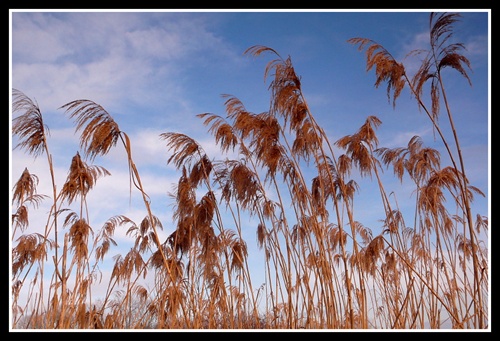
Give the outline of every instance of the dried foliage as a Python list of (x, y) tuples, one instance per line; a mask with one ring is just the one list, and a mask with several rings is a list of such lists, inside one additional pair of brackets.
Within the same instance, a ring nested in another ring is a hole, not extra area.
[(78, 195), (84, 197), (86, 196), (89, 191), (93, 188), (98, 178), (107, 175), (112, 175), (105, 168), (97, 166), (89, 166), (81, 160), (79, 153), (78, 153), (73, 157), (67, 179), (61, 191), (61, 200), (67, 200), (70, 205)]
[(358, 49), (362, 50), (366, 48), (366, 57), (367, 61), (366, 66), (366, 70), (369, 71), (375, 67), (375, 74), (376, 76), (375, 87), (379, 87), (382, 83), (387, 83), (387, 94), (388, 100), (391, 100), (391, 91), (392, 93), (392, 102), (395, 107), (397, 98), (399, 97), (406, 83), (406, 72), (403, 64), (397, 62), (391, 54), (381, 45), (370, 39), (364, 38), (351, 38), (347, 42), (358, 45)]
[(35, 157), (44, 152), (46, 147), (46, 135), (50, 134), (48, 128), (44, 123), (42, 114), (37, 104), (20, 91), (16, 89), (12, 89), (12, 112), (23, 112), (12, 120), (12, 134), (18, 136), (19, 142), (15, 148), (22, 148)]
[[(80, 146), (87, 161), (106, 155), (119, 140), (123, 141), (131, 181), (142, 196), (147, 214), (138, 224), (122, 214), (113, 215), (96, 229), (86, 198), (100, 177), (111, 175), (105, 168), (86, 163), (77, 151), (61, 189), (57, 191), (42, 115), (36, 103), (17, 90), (13, 89), (13, 111), (20, 114), (13, 119), (13, 134), (19, 138), (19, 146), (35, 157), (46, 152), (52, 173), (53, 201), (43, 233), (24, 233), (34, 224), (28, 220), (28, 203), (37, 209), (45, 195), (37, 194), (38, 177), (25, 169), (13, 188), (12, 307), (14, 328), (103, 329), (399, 329), (447, 328), (482, 329), (488, 328), (488, 252), (484, 238), (490, 220), (478, 214), (472, 221), (471, 203), (482, 191), (468, 182), (456, 133), (451, 138), (457, 149), (453, 151), (436, 118), (446, 91), (441, 69), (453, 68), (470, 81), (465, 69), (471, 65), (461, 53), (465, 46), (451, 42), (453, 25), (460, 15), (434, 12), (430, 16), (430, 51), (412, 51), (409, 56), (427, 53), (414, 77), (409, 79), (403, 62), (399, 62), (381, 45), (367, 38), (352, 38), (348, 42), (366, 50), (366, 71), (375, 70), (375, 88), (386, 82), (388, 99), (394, 104), (406, 86), (441, 137), (450, 159), (444, 159), (436, 149), (426, 147), (422, 138), (414, 135), (405, 147), (388, 148), (380, 146), (376, 131), (383, 123), (377, 116), (369, 116), (354, 134), (341, 137), (333, 143), (343, 154), (335, 156), (329, 136), (311, 113), (290, 57), (283, 59), (274, 49), (257, 44), (244, 52), (256, 58), (269, 53), (272, 57), (264, 69), (264, 80), (270, 79), (270, 110), (257, 114), (248, 111), (237, 97), (223, 94), (226, 116), (209, 113), (198, 114), (221, 152), (212, 158), (194, 138), (176, 131), (159, 134), (171, 156), (165, 161), (181, 173), (169, 196), (173, 202), (172, 223), (164, 227), (159, 217), (154, 214), (131, 154), (131, 141), (103, 107), (89, 100), (75, 100), (60, 107), (77, 123), (75, 132), (80, 133)], [(364, 194), (354, 176), (377, 182), (382, 208), (378, 226), (364, 226), (361, 222), (368, 207), (360, 207), (357, 200)], [(401, 209), (395, 193), (387, 194), (381, 174), (385, 165), (402, 184), (407, 175), (415, 195)], [(113, 236), (123, 227), (131, 246), (125, 255), (109, 256), (123, 239)], [(252, 230), (262, 255), (251, 255), (247, 237)], [(255, 290), (250, 265), (264, 277)], [(429, 79), (431, 104), (425, 105), (423, 93)], [(95, 288), (103, 278), (107, 280), (104, 297)], [(101, 266), (113, 262), (110, 277), (101, 272)], [(445, 99), (448, 121), (455, 133), (450, 106)], [(168, 229), (168, 235), (162, 242), (157, 230)], [(53, 272), (48, 285), (45, 270)], [(21, 303), (21, 297), (28, 297), (28, 303)]]
[(92, 101), (88, 100), (77, 100), (68, 103), (60, 107), (69, 113), (69, 117), (76, 120), (76, 132), (81, 131), (80, 140), (80, 147), (84, 150), (85, 156), (89, 156), (92, 161), (97, 155), (104, 155), (108, 153), (111, 147), (115, 146), (120, 136), (120, 131), (118, 125), (104, 108)]

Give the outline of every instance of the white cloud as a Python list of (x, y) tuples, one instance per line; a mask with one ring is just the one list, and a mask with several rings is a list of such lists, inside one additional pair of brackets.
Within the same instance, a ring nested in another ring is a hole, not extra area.
[[(181, 15), (168, 16), (153, 26), (145, 27), (154, 16), (141, 13), (79, 13), (45, 15), (39, 14), (13, 13), (13, 63), (12, 68), (13, 86), (24, 92), (29, 96), (36, 96), (43, 107), (56, 108), (74, 99), (89, 99), (101, 104), (108, 103), (146, 103), (166, 97), (171, 101), (178, 101), (182, 104), (182, 94), (179, 87), (172, 85), (178, 81), (179, 72), (197, 63), (208, 63), (207, 56), (213, 54), (222, 55), (226, 64), (229, 59), (236, 59), (236, 54), (223, 46), (223, 42), (208, 31), (202, 19), (188, 20)], [(189, 61), (188, 54), (196, 59)], [(39, 46), (30, 46), (33, 42)]]
[(39, 63), (48, 63), (53, 62), (71, 53), (71, 48), (60, 38), (74, 30), (67, 22), (61, 21), (51, 16), (44, 15), (40, 13), (29, 14), (29, 16), (24, 13), (12, 13), (12, 42), (13, 59), (20, 62), (28, 61)]

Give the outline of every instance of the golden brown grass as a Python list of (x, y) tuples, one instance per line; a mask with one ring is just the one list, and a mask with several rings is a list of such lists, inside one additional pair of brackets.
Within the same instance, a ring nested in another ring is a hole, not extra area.
[[(72, 160), (66, 181), (57, 187), (48, 145), (48, 131), (38, 106), (21, 91), (13, 89), (13, 132), (21, 148), (34, 157), (46, 154), (53, 188), (52, 196), (37, 193), (38, 177), (26, 168), (12, 189), (12, 298), (13, 328), (157, 329), (299, 329), (394, 329), (451, 328), (483, 329), (488, 327), (488, 257), (484, 241), (477, 237), (488, 228), (488, 218), (477, 215), (474, 222), (470, 207), (475, 195), (485, 195), (468, 181), (441, 69), (451, 67), (471, 82), (464, 66), (470, 67), (468, 60), (460, 53), (464, 45), (448, 42), (459, 14), (430, 14), (430, 50), (409, 53), (426, 55), (413, 79), (407, 76), (404, 64), (395, 60), (380, 44), (362, 37), (348, 40), (366, 52), (367, 70), (375, 69), (376, 87), (384, 84), (394, 107), (402, 89), (408, 88), (440, 137), (448, 153), (445, 168), (441, 155), (414, 135), (405, 147), (389, 148), (379, 146), (376, 130), (383, 123), (375, 116), (369, 116), (356, 132), (331, 142), (310, 110), (290, 58), (284, 59), (274, 50), (265, 46), (252, 46), (245, 53), (251, 56), (273, 55), (263, 74), (270, 79), (270, 106), (267, 112), (257, 114), (247, 111), (239, 98), (224, 94), (226, 116), (209, 113), (198, 114), (220, 149), (221, 159), (212, 158), (194, 138), (180, 132), (164, 132), (160, 136), (171, 156), (167, 159), (181, 174), (172, 191), (174, 231), (162, 242), (158, 235), (163, 223), (154, 215), (132, 155), (130, 139), (103, 107), (89, 100), (77, 100), (61, 106), (75, 123), (84, 159), (77, 153)], [(131, 188), (139, 191), (147, 214), (139, 224), (120, 214), (111, 216), (101, 228), (94, 226), (87, 211), (87, 196), (101, 177), (110, 175), (106, 168), (86, 163), (106, 155), (120, 140), (125, 148)], [(372, 179), (377, 183), (383, 208), (380, 230), (371, 230), (356, 219), (364, 213), (354, 210), (360, 187), (353, 174)], [(113, 238), (116, 228), (126, 228), (134, 244), (126, 255), (116, 255), (105, 297), (93, 297), (93, 287), (101, 281), (99, 266), (117, 244)], [(406, 216), (400, 211), (397, 196), (386, 193), (381, 172), (389, 167), (399, 181), (409, 179), (415, 190), (414, 215)], [(248, 216), (253, 219), (258, 248), (262, 249), (264, 262), (257, 270), (264, 272), (266, 282), (255, 289), (248, 262), (249, 248), (243, 237)], [(53, 198), (43, 234), (30, 232), (29, 205), (36, 209), (45, 198)], [(453, 136), (445, 136), (439, 122), (440, 101), (445, 104), (445, 111)], [(43, 280), (48, 261), (55, 270), (49, 283)], [(430, 82), (430, 105), (425, 103), (424, 88)], [(227, 152), (238, 152), (239, 159), (230, 159)], [(29, 300), (21, 305), (21, 292)], [(335, 156), (333, 146), (344, 152)]]

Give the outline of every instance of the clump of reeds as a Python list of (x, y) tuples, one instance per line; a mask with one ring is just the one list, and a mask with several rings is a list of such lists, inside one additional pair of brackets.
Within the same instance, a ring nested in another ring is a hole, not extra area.
[[(226, 115), (199, 114), (221, 151), (216, 159), (205, 152), (202, 145), (186, 134), (171, 131), (159, 135), (171, 155), (166, 162), (174, 164), (181, 174), (171, 193), (175, 228), (163, 242), (156, 231), (164, 227), (154, 213), (132, 156), (131, 141), (103, 107), (89, 100), (76, 100), (60, 107), (75, 121), (84, 157), (76, 153), (61, 189), (58, 193), (45, 127), (39, 106), (18, 90), (13, 90), (13, 111), (21, 113), (13, 121), (13, 134), (19, 138), (19, 146), (35, 157), (46, 153), (53, 188), (51, 209), (43, 233), (29, 233), (29, 204), (36, 208), (48, 196), (37, 193), (38, 177), (26, 168), (13, 188), (12, 241), (13, 328), (216, 329), (368, 329), (390, 329), (455, 328), (483, 329), (488, 327), (488, 253), (478, 236), (488, 225), (487, 217), (472, 217), (471, 202), (482, 191), (469, 184), (441, 69), (454, 68), (470, 82), (466, 70), (470, 63), (461, 53), (463, 44), (449, 43), (452, 27), (459, 14), (430, 14), (430, 47), (414, 77), (408, 77), (403, 63), (398, 62), (378, 43), (361, 37), (348, 40), (366, 52), (368, 71), (375, 67), (376, 87), (385, 83), (394, 106), (403, 89), (408, 88), (440, 137), (448, 153), (445, 163), (437, 150), (426, 147), (421, 137), (413, 136), (405, 147), (381, 148), (375, 131), (383, 124), (377, 116), (368, 116), (357, 131), (332, 142), (310, 110), (290, 57), (284, 58), (267, 46), (251, 46), (245, 53), (254, 57), (266, 54), (273, 55), (263, 74), (270, 80), (270, 110), (257, 114), (248, 111), (237, 97), (224, 94)], [(100, 229), (92, 225), (87, 210), (87, 196), (99, 178), (110, 175), (105, 168), (86, 163), (108, 153), (120, 140), (125, 148), (131, 184), (142, 196), (146, 212), (139, 224), (120, 214), (113, 214)], [(360, 186), (352, 174), (376, 180), (384, 210), (380, 214), (381, 226), (369, 228), (360, 222), (362, 213), (354, 210)], [(99, 265), (116, 244), (113, 238), (115, 230), (124, 226), (134, 245), (126, 255), (116, 255), (105, 298), (94, 299), (91, 289), (100, 279)], [(409, 178), (415, 190), (415, 214), (409, 217), (399, 210), (398, 197), (388, 195), (381, 175), (384, 166), (392, 169), (398, 180)], [(256, 288), (248, 262), (249, 247), (243, 236), (247, 221), (254, 221), (257, 246), (264, 252), (262, 269), (266, 280)], [(454, 136), (445, 136), (438, 121), (441, 99)], [(46, 291), (44, 273), (47, 259), (53, 262), (54, 273)], [(423, 90), (430, 81), (431, 103), (426, 104)], [(23, 307), (17, 302), (23, 289), (29, 300)], [(336, 156), (334, 146), (344, 152)]]

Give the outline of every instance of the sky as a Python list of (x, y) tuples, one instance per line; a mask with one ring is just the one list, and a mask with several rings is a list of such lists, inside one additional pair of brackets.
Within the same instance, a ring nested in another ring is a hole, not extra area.
[[(346, 41), (352, 37), (369, 38), (381, 44), (400, 62), (409, 51), (428, 47), (430, 9), (408, 10), (218, 10), (43, 10), (11, 9), (10, 16), (10, 89), (18, 89), (38, 104), (50, 133), (48, 144), (55, 166), (56, 182), (60, 189), (66, 178), (72, 158), (80, 148), (74, 124), (60, 107), (74, 100), (87, 99), (98, 103), (109, 113), (131, 140), (132, 154), (155, 214), (164, 224), (159, 239), (164, 240), (175, 228), (172, 213), (173, 199), (169, 196), (181, 173), (166, 161), (171, 154), (159, 134), (169, 132), (185, 133), (198, 141), (209, 155), (218, 158), (218, 149), (208, 129), (196, 115), (207, 112), (225, 116), (224, 93), (237, 97), (250, 112), (259, 113), (269, 110), (269, 79), (263, 78), (266, 65), (274, 56), (266, 55), (255, 58), (243, 53), (250, 47), (260, 45), (272, 48), (285, 58), (290, 57), (301, 82), (304, 95), (312, 113), (332, 141), (356, 132), (368, 116), (375, 115), (383, 122), (377, 130), (380, 147), (405, 147), (412, 136), (419, 135), (426, 145), (440, 150), (443, 164), (448, 162), (441, 142), (434, 134), (428, 118), (405, 89), (394, 106), (388, 101), (385, 84), (376, 89), (374, 70), (367, 71), (365, 53)], [(490, 217), (490, 72), (491, 12), (486, 9), (438, 9), (463, 15), (454, 26), (454, 40), (465, 44), (464, 54), (472, 64), (469, 73), (472, 86), (454, 70), (445, 70), (445, 81), (470, 183), (484, 192), (487, 197), (476, 196), (472, 213)], [(140, 193), (134, 190), (130, 193), (127, 160), (122, 146), (118, 144), (105, 157), (97, 157), (93, 164), (107, 168), (111, 175), (100, 179), (88, 197), (90, 224), (98, 229), (111, 216), (122, 214), (139, 223), (146, 214)], [(12, 187), (26, 167), (40, 179), (37, 193), (50, 195), (51, 189), (46, 156), (33, 157), (15, 147), (16, 141), (11, 135), (10, 182)], [(379, 233), (382, 208), (373, 179), (355, 179), (362, 189), (356, 201), (358, 215), (357, 220)], [(255, 268), (257, 288), (262, 280), (258, 274), (263, 258), (262, 251), (256, 248), (256, 223), (250, 219), (245, 222), (245, 239), (249, 247), (249, 263)], [(403, 209), (407, 198), (412, 208), (410, 190), (393, 177), (391, 170), (385, 170), (387, 192), (398, 191)], [(109, 253), (108, 260), (117, 253), (126, 254), (131, 239), (119, 228), (114, 237), (119, 246)], [(50, 199), (30, 213), (30, 221), (45, 221)], [(406, 70), (412, 75), (417, 66), (409, 60)], [(43, 231), (43, 223), (29, 227)], [(444, 127), (447, 118), (443, 115), (440, 120)]]

